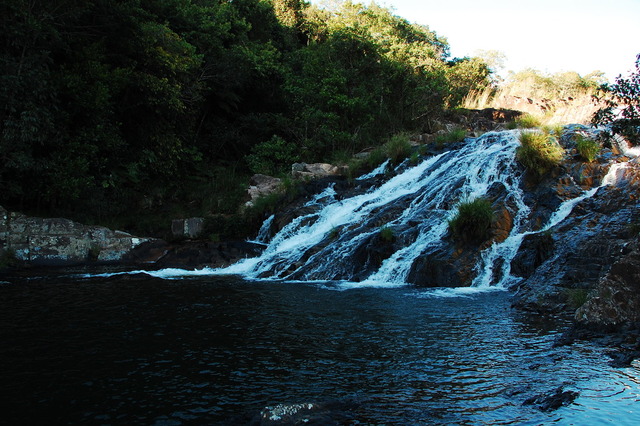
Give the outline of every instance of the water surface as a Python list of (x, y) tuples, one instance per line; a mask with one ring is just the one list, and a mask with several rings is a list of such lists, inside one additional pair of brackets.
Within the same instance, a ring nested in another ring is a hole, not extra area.
[[(507, 291), (467, 293), (404, 287), (348, 289), (339, 284), (249, 281), (234, 277), (189, 277), (167, 281), (142, 274), (85, 278), (68, 271), (36, 277), (9, 277), (0, 287), (0, 360), (4, 421), (13, 424), (248, 424), (266, 407), (318, 404), (310, 419), (318, 424), (586, 424), (606, 423), (637, 424), (640, 393), (639, 367), (610, 368), (604, 348), (585, 343), (553, 348), (553, 342), (567, 325), (532, 317), (511, 309)], [(580, 393), (574, 403), (549, 413), (523, 403), (532, 396), (548, 393), (559, 387)]]

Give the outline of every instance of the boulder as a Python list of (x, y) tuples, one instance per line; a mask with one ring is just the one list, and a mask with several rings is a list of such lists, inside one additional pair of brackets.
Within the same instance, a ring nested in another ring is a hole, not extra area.
[(523, 403), (523, 405), (532, 405), (541, 411), (546, 412), (553, 411), (565, 406), (570, 405), (579, 395), (577, 391), (566, 390), (561, 387), (559, 387), (549, 392), (533, 396), (527, 399)]
[(194, 218), (180, 219), (176, 219), (172, 220), (171, 229), (174, 237), (179, 237), (194, 238), (198, 237), (201, 233), (203, 229), (205, 219), (201, 217), (192, 217)]
[(295, 179), (318, 179), (333, 176), (342, 176), (346, 174), (346, 168), (326, 163), (313, 163), (309, 164), (305, 163), (294, 163), (292, 166), (292, 177)]
[(274, 194), (282, 192), (283, 188), (281, 179), (274, 177), (261, 174), (254, 174), (250, 180), (250, 185), (248, 189), (248, 194), (250, 199), (245, 205), (248, 207), (252, 207), (257, 199)]

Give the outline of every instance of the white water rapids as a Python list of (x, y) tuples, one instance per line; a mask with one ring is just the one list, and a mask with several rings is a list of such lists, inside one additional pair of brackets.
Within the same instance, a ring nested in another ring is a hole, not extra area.
[[(479, 257), (470, 291), (505, 288), (510, 282), (510, 265), (526, 235), (547, 231), (564, 220), (576, 204), (592, 196), (603, 186), (614, 183), (618, 172), (625, 164), (613, 164), (600, 185), (560, 204), (542, 227), (536, 230), (530, 229), (529, 217), (531, 212), (522, 189), (522, 167), (516, 162), (515, 153), (519, 143), (519, 130), (488, 133), (468, 143), (461, 149), (443, 152), (403, 171), (379, 186), (358, 195), (341, 199), (331, 185), (304, 204), (305, 211), (312, 211), (293, 220), (270, 239), (268, 231), (274, 216), (268, 218), (255, 240), (267, 246), (260, 256), (243, 260), (226, 268), (195, 270), (169, 269), (143, 272), (163, 278), (196, 275), (240, 275), (248, 279), (276, 279), (302, 281), (332, 281), (342, 288), (365, 287), (392, 287), (410, 284), (408, 278), (415, 262), (441, 248), (448, 233), (448, 220), (454, 216), (460, 201), (499, 195), (501, 202), (510, 212), (512, 227), (507, 238), (484, 249)], [(397, 242), (393, 247), (398, 249), (377, 263), (370, 263), (367, 251), (374, 247), (383, 227), (389, 228)], [(382, 166), (367, 177), (371, 177), (384, 172)]]

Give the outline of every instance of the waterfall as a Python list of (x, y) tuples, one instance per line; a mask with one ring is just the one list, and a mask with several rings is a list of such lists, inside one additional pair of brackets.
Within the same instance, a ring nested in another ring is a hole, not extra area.
[[(274, 216), (269, 217), (259, 232), (257, 240), (267, 246), (260, 256), (242, 260), (226, 268), (191, 271), (170, 270), (156, 271), (154, 275), (165, 277), (180, 275), (238, 274), (250, 279), (278, 279), (298, 281), (332, 281), (345, 287), (364, 286), (400, 286), (410, 283), (417, 263), (452, 246), (447, 222), (457, 213), (457, 205), (464, 200), (486, 197), (508, 210), (511, 223), (507, 237), (487, 247), (477, 254), (472, 287), (477, 289), (504, 288), (511, 283), (510, 265), (526, 235), (544, 232), (561, 223), (578, 203), (592, 196), (602, 187), (614, 183), (625, 164), (613, 164), (600, 185), (560, 204), (541, 228), (534, 230), (530, 228), (531, 208), (527, 205), (522, 187), (522, 167), (516, 162), (515, 153), (519, 144), (519, 130), (487, 133), (460, 148), (433, 156), (412, 167), (407, 168), (384, 183), (355, 196), (340, 198), (331, 185), (311, 198), (300, 211), (305, 213), (294, 219), (273, 236), (269, 237)], [(392, 236), (393, 242), (383, 240), (381, 229)], [(378, 169), (373, 176), (384, 171), (386, 164)]]
[[(501, 189), (505, 201), (515, 209), (513, 233), (521, 233), (529, 209), (524, 202), (520, 182), (520, 169), (515, 160), (515, 150), (519, 144), (517, 131), (488, 133), (458, 150), (445, 152), (427, 159), (366, 193), (349, 198), (338, 200), (328, 194), (315, 198), (308, 203), (316, 208), (314, 212), (296, 218), (273, 237), (261, 256), (244, 260), (217, 272), (244, 275), (250, 278), (266, 277), (283, 279), (360, 281), (365, 285), (404, 285), (413, 263), (440, 246), (448, 231), (448, 220), (455, 214), (459, 201), (485, 196), (491, 190)], [(357, 262), (362, 248), (379, 234), (381, 227), (390, 228), (396, 238), (402, 241), (402, 246), (364, 276), (359, 269), (367, 266)]]
[[(472, 285), (480, 287), (493, 285), (503, 287), (507, 286), (513, 277), (510, 274), (510, 268), (511, 262), (517, 253), (525, 236), (535, 234), (546, 232), (560, 223), (569, 216), (574, 207), (582, 201), (595, 195), (598, 190), (602, 187), (615, 184), (621, 171), (627, 167), (627, 163), (617, 163), (611, 165), (606, 175), (604, 176), (600, 185), (585, 192), (579, 196), (564, 201), (549, 218), (544, 226), (539, 230), (535, 231), (519, 230), (511, 233), (507, 239), (500, 243), (495, 243), (488, 249), (483, 252), (481, 258), (481, 262), (478, 266), (478, 273)], [(496, 281), (495, 277), (494, 265), (501, 264), (501, 270)]]

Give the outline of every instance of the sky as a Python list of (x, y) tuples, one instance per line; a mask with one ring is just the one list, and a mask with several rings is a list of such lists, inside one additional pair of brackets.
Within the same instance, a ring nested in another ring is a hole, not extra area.
[[(531, 0), (527, 1), (501, 0), (375, 0), (377, 4), (392, 9), (393, 13), (411, 22), (427, 26), (449, 42), (452, 57), (474, 56), (481, 50), (497, 50), (506, 56), (505, 66), (501, 73), (532, 68), (545, 73), (576, 71), (583, 77), (594, 71), (602, 71), (611, 81), (620, 74), (626, 76), (633, 71), (636, 57), (640, 52), (640, 0)], [(361, 3), (368, 4), (369, 0), (360, 0)]]

